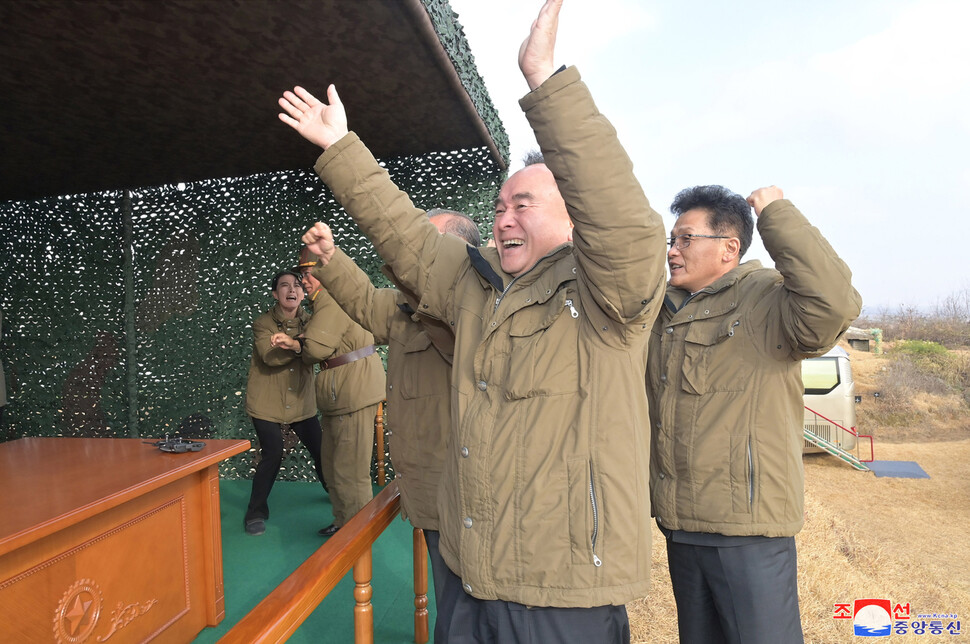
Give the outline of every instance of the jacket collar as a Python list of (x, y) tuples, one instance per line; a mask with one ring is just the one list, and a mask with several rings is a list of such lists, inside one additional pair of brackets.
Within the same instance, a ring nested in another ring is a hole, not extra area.
[[(573, 244), (569, 241), (555, 248), (542, 258), (532, 267), (515, 278), (501, 270), (500, 261), (497, 250), (488, 248), (482, 249), (469, 246), (468, 253), (471, 265), (482, 281), (501, 293), (506, 292), (514, 284), (518, 287), (525, 287), (541, 280), (545, 283), (549, 276), (546, 275), (548, 266), (558, 265), (560, 259), (568, 255), (570, 261), (565, 275), (553, 278), (557, 284), (575, 278), (576, 274), (575, 260), (572, 256)], [(555, 275), (560, 275), (558, 270)]]
[(759, 260), (750, 260), (734, 268), (707, 286), (692, 294), (681, 288), (668, 286), (666, 290), (665, 305), (669, 310), (677, 312), (693, 300), (715, 294), (732, 287), (753, 272), (764, 268)]
[[(270, 311), (271, 314), (275, 322), (279, 325), (281, 325), (285, 323), (287, 319), (279, 303), (277, 303)], [(298, 306), (295, 317), (301, 324), (305, 324), (309, 319), (310, 315), (302, 306)]]
[(472, 267), (481, 279), (486, 283), (492, 286), (496, 291), (503, 292), (505, 289), (505, 281), (508, 275), (503, 272), (500, 267), (500, 262), (497, 250), (493, 249), (468, 246), (467, 251)]
[(444, 359), (451, 365), (454, 350), (454, 331), (445, 322), (417, 313), (419, 300), (413, 292), (401, 285), (399, 280), (389, 265), (383, 265), (380, 270), (397, 288), (398, 293), (396, 303), (397, 307), (414, 322), (421, 323), (425, 333)]

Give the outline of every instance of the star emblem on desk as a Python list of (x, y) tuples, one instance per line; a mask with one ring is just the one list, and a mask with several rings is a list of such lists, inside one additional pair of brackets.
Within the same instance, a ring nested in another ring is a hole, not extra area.
[(89, 579), (82, 579), (77, 581), (64, 593), (55, 613), (54, 626), (55, 641), (59, 643), (72, 644), (82, 642), (90, 635), (97, 623), (100, 614), (101, 604), (101, 593), (96, 583)]

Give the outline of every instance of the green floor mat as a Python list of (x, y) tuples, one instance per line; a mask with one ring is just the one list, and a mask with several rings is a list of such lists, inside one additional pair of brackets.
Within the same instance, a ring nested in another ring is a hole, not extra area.
[[(204, 629), (193, 642), (200, 643), (215, 642), (294, 570), (325, 541), (316, 532), (332, 522), (332, 508), (326, 493), (315, 483), (277, 481), (270, 497), (270, 515), (264, 535), (250, 536), (243, 531), (243, 519), (251, 488), (249, 480), (224, 480), (220, 482), (223, 556), (226, 616), (220, 626)], [(397, 517), (375, 544), (373, 550), (373, 605), (375, 641), (382, 644), (405, 644), (413, 642), (413, 615), (414, 609), (411, 524)], [(354, 582), (350, 571), (328, 596), (289, 639), (290, 643), (343, 644), (353, 641)], [(429, 621), (432, 631), (435, 617), (433, 589), (429, 588)]]

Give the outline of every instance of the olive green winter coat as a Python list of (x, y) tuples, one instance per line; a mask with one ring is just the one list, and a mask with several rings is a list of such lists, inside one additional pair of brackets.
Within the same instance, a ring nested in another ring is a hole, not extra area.
[(373, 333), (376, 342), (388, 345), (387, 372), (387, 408), (385, 424), (388, 430), (388, 447), (401, 497), (402, 516), (409, 519), (415, 528), (439, 530), (437, 495), (451, 423), (450, 400), (451, 357), (454, 341), (451, 329), (440, 322), (414, 313), (417, 303), (396, 289), (374, 287), (367, 276), (351, 259), (338, 249), (329, 264), (314, 269), (314, 274), (351, 318)]
[(278, 305), (253, 321), (253, 348), (246, 392), (246, 412), (252, 417), (276, 423), (292, 424), (316, 415), (313, 386), (314, 379), (312, 365), (304, 364), (299, 355), (287, 349), (273, 348), (270, 344), (271, 336), (279, 332), (285, 332), (291, 337), (296, 337), (304, 332), (311, 316), (299, 308), (295, 319), (286, 319)]
[(666, 529), (731, 535), (793, 536), (802, 528), (804, 485), (802, 462), (804, 409), (800, 360), (825, 353), (860, 312), (861, 298), (851, 284), (851, 272), (824, 238), (787, 199), (766, 205), (756, 223), (764, 245), (775, 261), (777, 270), (763, 268), (757, 260), (743, 263), (691, 297), (681, 289), (668, 287), (665, 303), (652, 331), (648, 373), (652, 437), (651, 488), (653, 514)]
[(651, 528), (647, 475), (649, 460), (648, 410), (644, 383), (647, 338), (663, 296), (664, 227), (645, 197), (611, 125), (598, 111), (574, 67), (554, 75), (521, 101), (575, 225), (574, 242), (560, 246), (515, 280), (501, 271), (496, 249), (476, 249), (436, 229), (396, 186), (352, 132), (330, 147), (317, 162), (317, 171), (407, 288), (420, 296), (418, 312), (436, 317), (457, 329), (452, 384), (452, 432), (439, 500), (441, 554), (472, 596), (538, 606), (585, 607), (627, 603), (648, 591), (651, 559)]
[[(383, 365), (379, 355), (375, 353), (355, 361), (328, 369), (323, 369), (316, 375), (316, 401), (322, 416), (335, 416), (347, 414), (375, 404), (384, 399), (385, 377)], [(315, 364), (374, 344), (373, 336), (348, 317), (325, 289), (320, 289), (313, 297), (312, 303), (313, 313), (306, 331), (302, 359), (309, 364)]]

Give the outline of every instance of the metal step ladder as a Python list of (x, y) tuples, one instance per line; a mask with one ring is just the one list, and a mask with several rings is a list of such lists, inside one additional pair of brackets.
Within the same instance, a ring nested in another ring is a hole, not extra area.
[(828, 453), (849, 464), (856, 469), (862, 471), (871, 471), (868, 467), (858, 459), (855, 455), (848, 451), (843, 449), (836, 444), (816, 434), (807, 428), (803, 430), (804, 439)]

